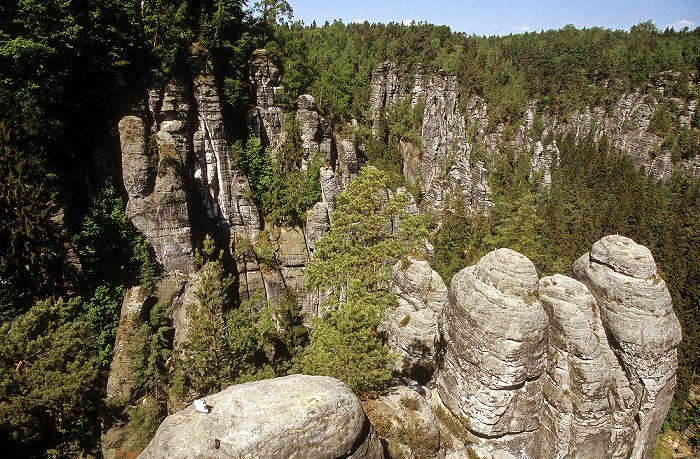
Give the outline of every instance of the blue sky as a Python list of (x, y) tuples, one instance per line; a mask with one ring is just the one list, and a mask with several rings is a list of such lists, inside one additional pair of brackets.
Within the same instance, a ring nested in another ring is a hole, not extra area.
[(505, 0), (439, 0), (435, 1), (359, 0), (288, 0), (294, 11), (294, 20), (300, 20), (309, 25), (315, 20), (318, 25), (338, 19), (345, 23), (366, 21), (386, 23), (390, 22), (423, 21), (438, 25), (448, 25), (452, 30), (479, 35), (505, 35), (526, 31), (538, 31), (552, 29), (559, 29), (568, 24), (572, 24), (578, 28), (597, 26), (610, 29), (629, 30), (631, 26), (650, 19), (661, 31), (668, 26), (679, 30), (686, 26), (692, 30), (700, 25), (700, 0), (643, 1), (639, 0), (595, 1), (576, 1), (572, 2), (548, 0), (544, 1), (532, 0), (518, 2)]

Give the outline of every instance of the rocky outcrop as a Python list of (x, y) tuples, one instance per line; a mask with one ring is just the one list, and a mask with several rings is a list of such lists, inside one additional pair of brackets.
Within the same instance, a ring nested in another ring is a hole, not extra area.
[(577, 280), (561, 275), (548, 276), (538, 281), (534, 267), (528, 259), (508, 249), (497, 249), (454, 276), (441, 321), (436, 385), (441, 402), (481, 440), (482, 446), (505, 450), (519, 458), (650, 458), (657, 436), (670, 405), (676, 382), (677, 357), (676, 350), (681, 338), (679, 323), (673, 311), (669, 294), (649, 250), (622, 236), (612, 235), (597, 241), (588, 253), (575, 262), (573, 272)]
[(440, 324), (440, 339), (441, 353), (438, 363), (437, 386), (441, 399), (452, 412), (469, 420), (470, 430), (480, 436), (496, 438), (522, 457), (530, 457), (534, 435), (539, 427), (539, 414), (542, 407), (542, 383), (540, 376), (544, 373), (547, 344), (547, 316), (536, 295), (537, 275), (533, 263), (522, 255), (509, 249), (498, 249), (483, 257), (476, 265), (466, 268), (454, 276), (451, 283), (448, 303), (443, 312)]
[(378, 128), (378, 119), (385, 111), (398, 104), (407, 96), (407, 86), (404, 80), (400, 76), (396, 64), (390, 61), (385, 61), (379, 65), (372, 74), (370, 82), (370, 92), (369, 109), (373, 121), (372, 130), (375, 135)]
[[(140, 316), (148, 297), (141, 287), (133, 287), (127, 291), (122, 305), (119, 324), (117, 329), (112, 361), (111, 360), (106, 392), (106, 398), (120, 398), (125, 402), (129, 402), (132, 396), (133, 382), (134, 342), (140, 326)], [(129, 449), (128, 439), (131, 433), (129, 426), (119, 421), (103, 426), (101, 442), (102, 456), (107, 459), (113, 459)]]
[(558, 166), (560, 158), (560, 153), (555, 139), (545, 147), (538, 139), (533, 148), (533, 152), (530, 158), (530, 181), (534, 181), (540, 183), (542, 187), (551, 188), (552, 178), (551, 174), (553, 166)]
[[(662, 96), (645, 95), (639, 90), (632, 93), (623, 94), (610, 111), (600, 106), (588, 107), (582, 110), (575, 110), (562, 120), (559, 114), (545, 108), (542, 115), (543, 139), (550, 130), (556, 135), (564, 136), (570, 131), (574, 132), (577, 139), (583, 139), (590, 136), (598, 142), (604, 135), (612, 147), (626, 155), (638, 169), (643, 171), (655, 181), (665, 181), (671, 178), (674, 167), (670, 154), (665, 153), (657, 154), (664, 142), (663, 138), (649, 131), (649, 126), (652, 115), (660, 104), (672, 104), (671, 100)], [(700, 177), (700, 171), (691, 166), (695, 158), (681, 160), (675, 167), (695, 177)], [(688, 122), (694, 115), (696, 105), (691, 103), (684, 107)], [(683, 107), (684, 103), (678, 99), (677, 105)], [(681, 124), (685, 121), (680, 119)]]
[(437, 417), (424, 397), (430, 397), (431, 393), (420, 386), (416, 387), (421, 393), (409, 387), (403, 386), (395, 386), (375, 399), (365, 401), (364, 408), (370, 420), (382, 438), (387, 438), (389, 445), (389, 451), (392, 457), (399, 457), (429, 459), (445, 459), (445, 449), (441, 447), (441, 433)]
[(419, 66), (415, 71), (413, 88), (409, 94), (396, 65), (386, 62), (379, 65), (372, 76), (370, 104), (374, 119), (373, 130), (377, 127), (376, 119), (383, 112), (409, 96), (413, 109), (423, 109), (421, 140), (420, 147), (410, 142), (402, 142), (403, 172), (408, 181), (421, 188), (425, 200), (432, 208), (440, 210), (450, 206), (451, 198), (463, 193), (467, 206), (475, 211), (486, 212), (493, 206), (486, 167), (482, 159), (471, 157), (475, 146), (467, 134), (467, 119), (471, 130), (484, 126), (487, 120), (480, 121), (479, 117), (486, 118), (486, 107), (478, 98), (470, 100), (465, 115), (459, 109), (459, 83), (455, 75), (423, 75)]
[(189, 273), (195, 271), (194, 248), (198, 239), (208, 232), (227, 240), (230, 230), (250, 239), (255, 238), (261, 226), (259, 213), (249, 196), (250, 190), (246, 177), (230, 162), (220, 101), (212, 70), (211, 62), (205, 55), (189, 59), (191, 73), (186, 77), (178, 74), (162, 87), (155, 85), (148, 90), (148, 98), (129, 115), (123, 117), (119, 123), (123, 181), (128, 197), (126, 212), (134, 224), (145, 236), (153, 248), (158, 261), (166, 272), (177, 271)]
[(339, 381), (328, 377), (293, 375), (285, 377), (231, 386), (223, 391), (205, 398), (206, 404), (212, 408), (208, 413), (197, 411), (193, 405), (166, 418), (149, 444), (138, 458), (224, 458), (228, 457), (257, 458), (307, 458), (311, 459), (356, 458), (378, 459), (384, 457), (383, 448), (375, 431), (365, 415), (360, 401), (349, 388)]
[(190, 59), (190, 66), (193, 77), (193, 90), (198, 126), (193, 136), (194, 151), (195, 155), (194, 176), (199, 183), (205, 206), (210, 217), (236, 233), (244, 235), (252, 240), (257, 237), (258, 232), (262, 226), (259, 213), (250, 196), (250, 187), (244, 174), (230, 162), (220, 101), (210, 61), (199, 59)]
[(559, 274), (539, 280), (539, 297), (549, 317), (549, 343), (547, 371), (543, 377), (544, 404), (541, 416), (541, 427), (537, 435), (535, 457), (608, 458), (628, 456), (633, 443), (634, 396), (623, 370), (608, 343), (597, 302), (585, 285), (571, 278)]
[(314, 98), (310, 95), (300, 95), (297, 102), (296, 121), (298, 125), (301, 138), (304, 155), (301, 169), (306, 170), (309, 161), (315, 159), (316, 155), (328, 164), (331, 164), (332, 144), (332, 133), (330, 127), (323, 117), (318, 112)]
[[(126, 209), (127, 215), (153, 247), (157, 260), (166, 271), (178, 270), (191, 273), (195, 268), (188, 200), (183, 179), (183, 155), (187, 155), (183, 147), (188, 144), (188, 124), (182, 118), (190, 107), (185, 103), (176, 110), (172, 103), (173, 99), (187, 100), (186, 95), (187, 88), (181, 80), (174, 79), (165, 88), (159, 104), (151, 101), (149, 105), (161, 105), (161, 125), (154, 128), (154, 134), (150, 135), (143, 117), (133, 115), (122, 118), (118, 125), (122, 157), (122, 175), (128, 198)], [(158, 97), (156, 91), (151, 91), (151, 96)]]
[(249, 134), (257, 138), (263, 146), (269, 146), (273, 158), (284, 140), (284, 110), (276, 105), (275, 98), (277, 91), (281, 88), (280, 81), (280, 71), (264, 49), (259, 49), (254, 52), (249, 64), (249, 77), (255, 97), (255, 106), (249, 111), (247, 122)]
[(140, 315), (147, 297), (142, 288), (137, 286), (130, 289), (126, 292), (121, 309), (119, 322), (114, 345), (113, 358), (110, 364), (110, 370), (107, 383), (106, 397), (124, 396), (130, 397), (133, 386), (133, 376), (132, 372), (133, 356), (131, 344), (134, 340), (140, 325)]
[(403, 379), (424, 384), (430, 380), (435, 370), (435, 345), (439, 317), (447, 301), (447, 288), (437, 272), (431, 269), (428, 261), (415, 258), (414, 256), (408, 256), (394, 265), (392, 276), (391, 291), (396, 295), (397, 303), (396, 307), (387, 309), (384, 325), (389, 337), (387, 345), (391, 352), (398, 352), (399, 356), (393, 367), (393, 373)]
[(360, 167), (360, 162), (358, 157), (356, 145), (352, 136), (345, 134), (336, 136), (334, 140), (335, 141), (336, 155), (335, 167), (336, 181), (339, 192), (343, 192), (347, 187), (358, 175)]
[(613, 235), (604, 238), (594, 244), (590, 252), (584, 255), (574, 263), (574, 276), (585, 284), (596, 299), (601, 312), (601, 318), (611, 347), (623, 367), (634, 395), (634, 414), (636, 432), (630, 458), (649, 458), (671, 402), (676, 383), (677, 356), (676, 349), (681, 339), (681, 329), (672, 307), (671, 296), (662, 278), (658, 275), (655, 261), (648, 249), (623, 236)]

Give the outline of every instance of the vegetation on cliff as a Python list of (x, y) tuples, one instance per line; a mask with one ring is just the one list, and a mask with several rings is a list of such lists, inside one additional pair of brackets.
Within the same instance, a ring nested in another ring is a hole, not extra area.
[[(563, 116), (575, 109), (596, 105), (611, 109), (621, 94), (640, 88), (643, 94), (656, 95), (655, 78), (666, 71), (666, 96), (698, 100), (697, 86), (688, 83), (700, 68), (700, 30), (660, 31), (649, 21), (625, 31), (573, 28), (502, 37), (476, 37), (427, 24), (329, 24), (319, 27), (287, 22), (291, 9), (286, 1), (262, 0), (246, 11), (243, 1), (120, 0), (42, 1), (9, 0), (0, 6), (0, 257), (0, 438), (11, 452), (24, 457), (66, 457), (98, 453), (106, 371), (124, 290), (140, 282), (150, 292), (158, 275), (148, 246), (124, 215), (120, 185), (97, 173), (91, 158), (102, 132), (108, 132), (114, 109), (143, 89), (146, 81), (164, 81), (187, 66), (188, 59), (200, 52), (212, 56), (228, 119), (240, 119), (251, 101), (246, 63), (254, 48), (265, 46), (284, 68), (277, 103), (291, 110), (300, 94), (312, 93), (327, 121), (343, 130), (351, 120), (357, 120), (356, 141), (364, 146), (364, 161), (387, 171), (366, 168), (341, 198), (330, 229), (308, 271), (310, 287), (331, 292), (327, 312), (308, 335), (299, 318), (300, 306), (290, 291), (276, 314), (239, 301), (225, 289), (232, 283), (211, 245), (202, 273), (195, 338), (175, 378), (166, 367), (171, 330), (162, 305), (153, 306), (138, 335), (134, 394), (154, 397), (160, 404), (151, 412), (132, 412), (132, 419), (150, 429), (158, 423), (171, 386), (208, 392), (233, 382), (301, 370), (338, 376), (360, 392), (376, 390), (386, 383), (388, 356), (378, 326), (382, 310), (394, 300), (384, 289), (388, 263), (417, 248), (409, 244), (426, 236), (423, 229), (402, 212), (403, 194), (378, 204), (378, 190), (402, 184), (400, 141), (418, 143), (422, 106), (405, 103), (379, 117), (375, 135), (370, 131), (369, 80), (378, 63), (390, 59), (409, 75), (415, 70), (452, 73), (459, 78), (463, 104), (476, 93), (490, 104), (488, 130), (518, 126), (528, 99), (539, 99), (537, 118), (545, 108)], [(697, 412), (682, 413), (688, 390), (700, 373), (700, 186), (680, 174), (667, 183), (653, 184), (605, 140), (577, 139), (571, 134), (557, 137), (562, 163), (552, 171), (552, 186), (547, 191), (528, 178), (529, 158), (509, 151), (493, 161), (490, 181), (495, 207), (490, 216), (472, 216), (458, 196), (444, 215), (432, 217), (436, 267), (445, 280), (496, 246), (509, 246), (532, 258), (541, 274), (569, 271), (573, 261), (604, 234), (621, 233), (650, 248), (669, 287), (685, 336), (679, 352), (679, 388), (671, 420), (677, 428), (692, 421)], [(293, 122), (287, 140), (274, 162), (264, 148), (244, 138), (231, 154), (249, 179), (253, 198), (268, 220), (283, 225), (303, 225), (307, 211), (320, 197), (316, 162), (302, 172), (300, 139)], [(648, 130), (662, 136), (675, 161), (698, 155), (698, 116), (682, 127), (678, 108), (669, 103), (655, 110)], [(398, 216), (409, 236), (385, 231)], [(187, 375), (200, 374), (193, 383)]]

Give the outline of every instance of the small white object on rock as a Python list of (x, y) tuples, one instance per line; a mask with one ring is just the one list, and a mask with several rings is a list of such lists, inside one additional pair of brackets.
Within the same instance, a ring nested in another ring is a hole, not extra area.
[(202, 399), (194, 400), (194, 404), (196, 411), (201, 412), (208, 414), (210, 412), (211, 408), (211, 407), (207, 405), (206, 401)]

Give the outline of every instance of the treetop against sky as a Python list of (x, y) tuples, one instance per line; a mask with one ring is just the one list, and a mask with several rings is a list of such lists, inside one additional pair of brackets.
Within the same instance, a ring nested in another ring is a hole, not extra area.
[(668, 27), (678, 31), (686, 27), (692, 30), (700, 25), (700, 2), (696, 0), (669, 0), (663, 1), (627, 0), (610, 1), (588, 0), (568, 2), (553, 0), (438, 0), (434, 1), (414, 0), (407, 1), (391, 0), (355, 0), (351, 2), (336, 0), (290, 0), (295, 20), (300, 20), (309, 26), (314, 20), (320, 26), (326, 21), (341, 20), (345, 23), (353, 22), (390, 23), (428, 22), (437, 25), (448, 25), (455, 31), (488, 36), (556, 29), (572, 24), (577, 28), (599, 27), (616, 30), (629, 30), (631, 26), (650, 19), (661, 31)]

